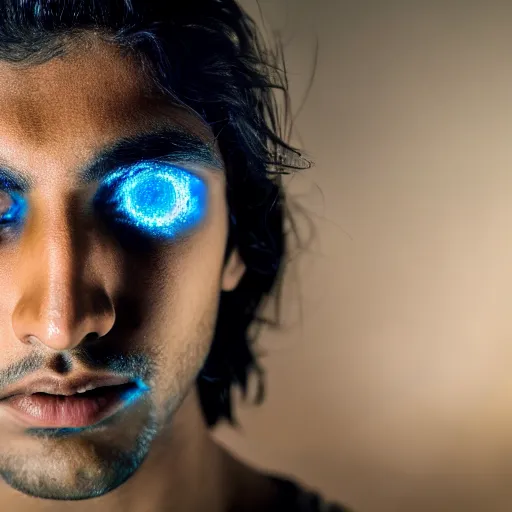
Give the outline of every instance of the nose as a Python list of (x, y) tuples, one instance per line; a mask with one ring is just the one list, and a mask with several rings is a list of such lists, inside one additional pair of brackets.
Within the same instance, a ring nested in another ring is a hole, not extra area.
[(69, 221), (63, 213), (44, 219), (33, 219), (22, 236), (19, 247), (20, 263), (15, 280), (21, 288), (18, 301), (13, 312), (12, 319), (13, 330), (18, 339), (24, 343), (29, 343), (35, 337), (52, 350), (61, 351), (70, 350), (78, 346), (93, 335), (94, 338), (103, 336), (111, 330), (115, 320), (115, 312), (104, 285), (92, 269), (88, 255), (90, 251), (85, 235), (80, 239), (76, 229), (69, 226)]

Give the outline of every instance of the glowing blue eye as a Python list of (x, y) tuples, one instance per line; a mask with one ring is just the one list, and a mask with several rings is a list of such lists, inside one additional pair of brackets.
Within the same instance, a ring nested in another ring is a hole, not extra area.
[[(191, 173), (163, 162), (143, 162), (127, 168), (123, 168), (110, 175), (104, 182), (96, 198), (97, 203), (103, 202), (116, 222), (127, 224), (152, 237), (159, 238), (173, 238), (195, 227), (204, 217), (207, 207), (207, 188), (203, 180)], [(105, 190), (107, 197), (105, 201)]]
[(8, 192), (0, 191), (0, 227), (7, 225), (11, 225), (19, 223), (24, 216), (27, 208), (25, 199), (19, 193), (13, 192)]

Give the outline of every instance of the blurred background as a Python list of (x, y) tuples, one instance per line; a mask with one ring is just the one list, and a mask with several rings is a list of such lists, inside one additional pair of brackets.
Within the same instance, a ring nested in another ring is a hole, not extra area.
[(215, 436), (242, 458), (261, 468), (287, 474), (360, 512), (460, 511), (511, 512), (512, 500), (512, 1), (432, 0), (242, 0), (242, 4), (270, 36), (277, 30), (284, 42), (295, 124), (294, 142), (305, 149), (316, 166), (286, 179), (297, 221), (307, 243), (291, 253), (282, 296), (282, 329), (263, 331), (258, 347), (266, 352), (262, 362), (267, 371), (267, 398), (262, 406), (238, 405), (239, 428), (219, 427)]

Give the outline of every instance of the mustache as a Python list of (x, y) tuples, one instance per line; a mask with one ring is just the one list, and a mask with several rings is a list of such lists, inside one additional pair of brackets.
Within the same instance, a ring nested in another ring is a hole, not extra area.
[(50, 355), (39, 352), (31, 354), (20, 360), (0, 370), (0, 389), (13, 385), (33, 373), (43, 370), (50, 370), (61, 375), (69, 373), (78, 362), (82, 363), (86, 371), (99, 371), (114, 374), (112, 375), (127, 377), (131, 379), (140, 379), (146, 383), (151, 381), (156, 372), (154, 360), (150, 355), (143, 353), (124, 354), (120, 353), (104, 353), (100, 356), (80, 348), (76, 348), (69, 352)]

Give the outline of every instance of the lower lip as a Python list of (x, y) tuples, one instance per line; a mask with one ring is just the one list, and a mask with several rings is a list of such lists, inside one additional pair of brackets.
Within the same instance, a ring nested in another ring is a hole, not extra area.
[(128, 401), (133, 402), (134, 395), (139, 392), (134, 384), (133, 386), (111, 386), (102, 388), (103, 392), (93, 396), (77, 394), (69, 396), (63, 396), (38, 393), (31, 395), (16, 395), (6, 399), (0, 403), (7, 408), (24, 423), (32, 427), (77, 428), (91, 426), (112, 415), (124, 406)]

